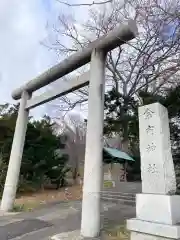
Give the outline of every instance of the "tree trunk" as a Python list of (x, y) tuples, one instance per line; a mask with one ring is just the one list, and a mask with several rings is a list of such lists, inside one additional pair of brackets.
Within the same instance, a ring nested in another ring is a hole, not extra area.
[(79, 169), (78, 158), (76, 157), (75, 161), (75, 165), (73, 169), (73, 177), (72, 175), (73, 179), (74, 185), (78, 185), (79, 183), (78, 184), (78, 179), (79, 171), (78, 173)]
[(129, 146), (128, 131), (128, 123), (124, 123), (123, 126), (123, 131), (121, 139), (121, 150), (124, 152), (128, 153), (129, 151)]
[(44, 192), (44, 176), (41, 176), (40, 181), (40, 186), (41, 192)]
[[(128, 121), (125, 120), (123, 123), (123, 127), (122, 142), (122, 151), (128, 154), (129, 152), (129, 143), (128, 128)], [(127, 179), (127, 169), (128, 163), (129, 162), (125, 161), (124, 166), (124, 180), (126, 183)], [(127, 110), (125, 106), (123, 113), (123, 118), (125, 118), (126, 120)]]
[(73, 179), (74, 185), (77, 185), (78, 183), (77, 179), (78, 177), (78, 170), (76, 166), (73, 170)]
[(60, 190), (59, 189), (61, 186), (61, 179), (57, 179), (59, 180), (56, 180), (56, 190)]
[[(129, 145), (128, 130), (128, 122), (126, 118), (127, 114), (127, 109), (125, 105), (122, 111), (122, 116), (123, 122), (122, 126), (123, 130), (122, 135), (122, 151), (126, 152), (127, 154), (129, 151)], [(125, 102), (124, 104), (126, 104)]]
[(125, 161), (124, 166), (124, 181), (127, 182), (127, 169), (128, 163), (129, 162)]

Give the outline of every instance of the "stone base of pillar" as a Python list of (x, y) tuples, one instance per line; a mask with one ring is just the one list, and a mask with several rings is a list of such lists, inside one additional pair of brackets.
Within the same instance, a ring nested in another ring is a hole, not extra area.
[(131, 233), (131, 240), (165, 240), (180, 239), (180, 207), (179, 209), (180, 196), (176, 195), (171, 195), (173, 196), (168, 195), (146, 194), (136, 194), (136, 218), (127, 220), (127, 228)]
[(172, 240), (175, 238), (171, 239), (173, 238), (166, 238), (153, 235), (151, 235), (140, 233), (132, 232), (130, 236), (130, 239), (133, 240)]
[(136, 218), (139, 219), (146, 221), (159, 223), (173, 225), (179, 223), (180, 223), (180, 209), (179, 205), (180, 201), (180, 196), (178, 195), (167, 195), (147, 194), (137, 194), (136, 197)]
[(131, 240), (175, 240), (180, 239), (180, 226), (179, 224), (175, 225), (162, 224), (158, 223), (150, 222), (145, 221), (134, 218), (135, 219), (131, 219), (127, 220), (127, 229), (131, 231)]
[(84, 238), (84, 237), (80, 235), (80, 230), (76, 230), (74, 231), (61, 233), (53, 236), (49, 239), (54, 240), (88, 240), (92, 239), (93, 240), (98, 240), (102, 239), (100, 240), (104, 239), (102, 237), (96, 238)]

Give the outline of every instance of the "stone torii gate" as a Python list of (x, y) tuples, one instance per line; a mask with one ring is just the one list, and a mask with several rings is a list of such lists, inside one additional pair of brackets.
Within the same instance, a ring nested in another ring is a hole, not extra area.
[[(100, 232), (100, 195), (102, 183), (102, 159), (103, 137), (104, 102), (105, 74), (105, 64), (107, 52), (112, 50), (117, 47), (136, 37), (138, 31), (134, 20), (130, 20), (122, 24), (104, 36), (89, 44), (88, 47), (72, 55), (58, 64), (54, 66), (36, 78), (30, 81), (21, 87), (15, 90), (12, 94), (13, 99), (17, 100), (20, 99), (20, 105), (15, 130), (7, 174), (1, 204), (1, 211), (9, 211), (12, 209), (16, 195), (17, 187), (26, 132), (28, 120), (29, 110), (37, 106), (73, 91), (89, 84), (88, 118), (86, 144), (83, 195), (82, 208), (81, 231), (82, 236), (87, 237), (97, 237)], [(67, 85), (53, 91), (49, 91), (37, 97), (32, 97), (33, 92), (55, 81), (89, 62), (90, 62), (90, 74), (89, 72), (67, 83)]]

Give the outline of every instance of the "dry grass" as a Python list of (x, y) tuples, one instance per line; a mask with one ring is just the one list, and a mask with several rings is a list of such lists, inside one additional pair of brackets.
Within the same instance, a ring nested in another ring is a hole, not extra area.
[(126, 229), (125, 225), (121, 225), (119, 226), (115, 226), (117, 227), (110, 228), (106, 230), (105, 229), (106, 235), (106, 239), (109, 240), (128, 240), (130, 239), (130, 235), (128, 231)]
[(113, 186), (113, 182), (109, 180), (104, 180), (104, 188), (112, 188)]
[(57, 201), (63, 201), (80, 200), (82, 197), (82, 188), (79, 186), (71, 186), (73, 187), (63, 188), (59, 190), (45, 190), (41, 192), (33, 193), (29, 194), (25, 194), (20, 197), (17, 200), (16, 198), (14, 210), (17, 211), (32, 211), (32, 210), (37, 208), (42, 205), (43, 205)]

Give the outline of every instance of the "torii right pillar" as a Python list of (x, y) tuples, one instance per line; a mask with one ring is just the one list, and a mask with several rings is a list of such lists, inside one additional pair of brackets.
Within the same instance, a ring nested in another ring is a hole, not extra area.
[(158, 103), (147, 105), (139, 108), (140, 151), (141, 157), (141, 168), (142, 190), (142, 194), (137, 194), (136, 199), (136, 218), (127, 220), (127, 227), (130, 231), (130, 240), (165, 240), (180, 239), (180, 196), (176, 195), (176, 180), (174, 166), (171, 151), (169, 124), (168, 114), (167, 109)]
[(101, 225), (100, 216), (100, 197), (102, 188), (103, 164), (102, 154), (103, 148), (103, 134), (104, 112), (104, 102), (105, 80), (105, 69), (106, 53), (98, 49), (94, 49), (91, 56), (90, 81), (89, 90), (88, 113), (87, 129), (86, 144), (85, 161), (84, 178), (83, 199), (82, 208), (81, 231), (81, 235), (84, 237), (98, 237), (100, 234)]

